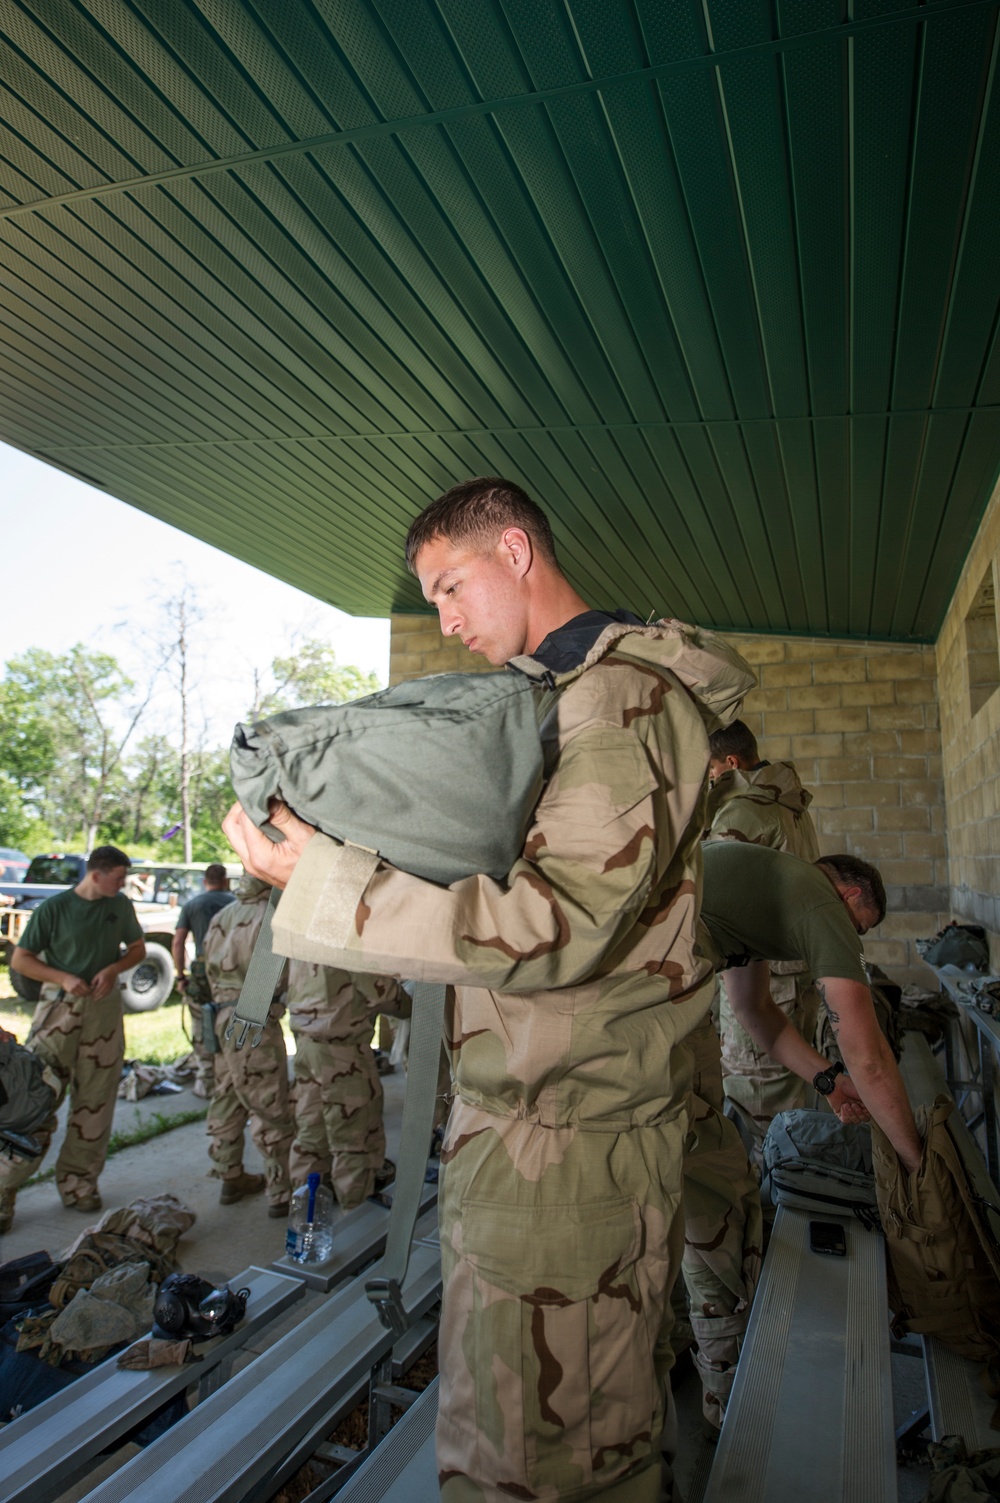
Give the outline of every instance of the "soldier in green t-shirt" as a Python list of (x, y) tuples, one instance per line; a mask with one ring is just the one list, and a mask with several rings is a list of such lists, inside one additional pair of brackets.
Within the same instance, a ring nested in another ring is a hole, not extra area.
[[(113, 845), (97, 848), (88, 859), (86, 876), (76, 887), (53, 895), (34, 911), (12, 956), (12, 967), (43, 986), (27, 1042), (61, 1083), (51, 1118), (35, 1135), (46, 1151), (56, 1124), (55, 1112), (68, 1090), (71, 1100), (66, 1135), (55, 1166), (57, 1188), (65, 1206), (89, 1213), (102, 1206), (96, 1183), (105, 1161), (124, 1054), (124, 1036), (118, 975), (138, 964), (145, 954), (144, 940), (132, 904), (121, 892), (131, 860)], [(17, 1188), (39, 1167), (39, 1160), (0, 1157), (0, 1233), (10, 1228)]]
[[(704, 888), (699, 936), (703, 951), (723, 975), (733, 1011), (758, 1046), (822, 1093), (841, 1116), (861, 1102), (887, 1135), (905, 1167), (912, 1172), (919, 1164), (921, 1147), (906, 1092), (895, 1061), (877, 1024), (859, 938), (884, 918), (886, 901), (880, 875), (871, 865), (851, 855), (830, 855), (811, 865), (789, 854), (747, 844), (724, 842), (704, 848)], [(826, 1091), (829, 1064), (770, 1001), (767, 961), (804, 960), (826, 1008), (849, 1074), (832, 1077), (832, 1090)]]

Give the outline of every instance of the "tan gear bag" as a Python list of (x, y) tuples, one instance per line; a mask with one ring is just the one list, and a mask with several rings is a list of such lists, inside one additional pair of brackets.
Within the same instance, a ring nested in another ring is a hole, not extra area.
[(884, 1133), (872, 1122), (872, 1143), (879, 1211), (886, 1238), (889, 1268), (889, 1296), (897, 1330), (907, 1329), (939, 1340), (960, 1356), (996, 1367), (1000, 1356), (1000, 1248), (987, 1216), (987, 1204), (971, 1183), (949, 1123), (955, 1105), (948, 1096), (939, 1095), (930, 1107), (918, 1107), (914, 1116), (924, 1143), (919, 1170), (912, 1176), (905, 1171)]

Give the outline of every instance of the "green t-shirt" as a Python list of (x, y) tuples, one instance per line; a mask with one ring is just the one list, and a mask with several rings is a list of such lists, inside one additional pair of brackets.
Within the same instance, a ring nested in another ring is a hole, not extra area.
[(803, 961), (813, 977), (836, 977), (868, 984), (863, 962), (863, 946), (840, 896), (822, 870), (792, 855), (766, 847), (727, 841), (703, 846), (704, 880), (701, 918), (709, 942), (705, 950), (717, 970), (752, 960)]
[(90, 983), (98, 972), (121, 957), (121, 948), (143, 937), (132, 903), (122, 894), (90, 900), (82, 898), (71, 888), (45, 900), (32, 914), (19, 942), (23, 948), (40, 957), (44, 956), (45, 963)]

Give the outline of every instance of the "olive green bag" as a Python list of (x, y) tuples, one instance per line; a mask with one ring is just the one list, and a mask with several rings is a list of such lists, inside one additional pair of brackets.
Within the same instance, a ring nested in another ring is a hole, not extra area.
[(446, 885), (478, 872), (502, 881), (518, 859), (545, 777), (539, 723), (558, 698), (550, 675), (534, 678), (519, 670), (486, 674), (449, 673), (409, 681), (359, 700), (293, 710), (256, 723), (237, 725), (231, 749), (232, 782), (240, 804), (257, 826), (273, 836), (268, 820), (268, 800), (280, 798), (301, 818), (328, 835), (372, 850), (392, 865), (420, 877)]
[(989, 1219), (991, 1208), (971, 1183), (949, 1125), (955, 1103), (941, 1094), (930, 1107), (918, 1107), (914, 1116), (924, 1144), (918, 1172), (908, 1175), (882, 1131), (872, 1123), (872, 1147), (879, 1211), (886, 1240), (889, 1269), (889, 1293), (897, 1330), (905, 1329), (936, 1338), (962, 1357), (996, 1366), (1000, 1353), (1000, 1248)]

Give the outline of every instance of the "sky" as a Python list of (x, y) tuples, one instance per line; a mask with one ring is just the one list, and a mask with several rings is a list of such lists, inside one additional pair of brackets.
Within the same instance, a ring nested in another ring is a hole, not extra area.
[[(63, 653), (77, 642), (112, 653), (144, 694), (157, 655), (156, 636), (162, 634), (160, 601), (183, 582), (191, 588), (204, 616), (194, 634), (193, 675), (198, 717), (195, 734), (207, 745), (225, 745), (251, 702), (254, 667), (265, 671), (274, 657), (292, 652), (296, 638), (313, 637), (331, 643), (339, 662), (375, 672), (383, 685), (388, 675), (389, 623), (386, 619), (352, 617), (88, 485), (0, 443), (0, 664), (33, 646)], [(176, 696), (165, 674), (159, 675), (150, 709), (158, 730), (176, 731)]]

